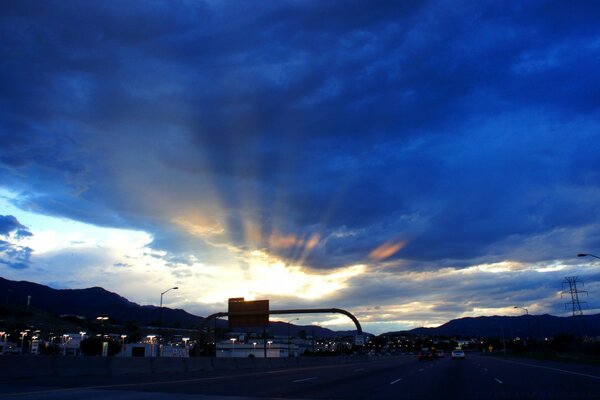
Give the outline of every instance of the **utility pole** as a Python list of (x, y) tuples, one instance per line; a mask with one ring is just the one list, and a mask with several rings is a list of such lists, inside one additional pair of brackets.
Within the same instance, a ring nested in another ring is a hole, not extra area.
[(565, 308), (570, 307), (572, 311), (572, 317), (580, 316), (583, 328), (584, 334), (587, 334), (586, 329), (585, 322), (583, 318), (583, 314), (581, 304), (587, 304), (587, 302), (579, 300), (579, 294), (584, 293), (588, 296), (588, 292), (584, 290), (579, 290), (577, 286), (578, 282), (584, 287), (584, 283), (576, 276), (572, 276), (570, 277), (566, 277), (562, 283), (563, 292), (561, 293), (561, 297), (565, 294), (569, 294), (571, 298), (570, 302), (565, 303)]

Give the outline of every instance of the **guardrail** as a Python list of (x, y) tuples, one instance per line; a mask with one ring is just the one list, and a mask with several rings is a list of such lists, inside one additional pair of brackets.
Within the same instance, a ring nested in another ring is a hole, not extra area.
[(368, 360), (369, 356), (327, 357), (260, 358), (207, 358), (203, 357), (181, 358), (143, 358), (97, 357), (24, 356), (0, 356), (0, 378), (26, 378), (60, 376), (108, 376), (132, 374), (155, 374), (193, 372), (224, 370), (265, 369), (344, 364)]

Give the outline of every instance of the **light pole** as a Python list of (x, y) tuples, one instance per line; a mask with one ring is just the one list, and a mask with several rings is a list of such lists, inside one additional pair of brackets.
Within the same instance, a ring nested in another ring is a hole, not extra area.
[(299, 318), (295, 318), (288, 321), (287, 320), (288, 330), (288, 357), (291, 357), (291, 333), (290, 335), (291, 322), (294, 321), (299, 320)]
[(233, 358), (234, 357), (235, 345), (234, 346), (236, 339), (234, 338), (230, 338), (230, 340), (232, 343), (232, 353), (231, 357)]
[(26, 335), (27, 337), (27, 332), (20, 332), (21, 338), (21, 344), (20, 351), (20, 355), (24, 354), (23, 353), (24, 339)]
[(108, 322), (109, 317), (105, 316), (100, 316), (96, 317), (96, 319), (101, 325), (102, 334), (106, 333), (105, 332), (105, 324), (107, 320)]
[(7, 340), (8, 333), (6, 332), (0, 332), (0, 341), (4, 336), (2, 351), (0, 354), (4, 354), (6, 350)]
[(81, 339), (80, 337), (79, 347), (80, 355), (83, 356), (83, 354), (81, 350), (81, 343), (83, 342), (84, 338), (84, 337), (86, 334), (86, 332), (82, 331), (79, 332)]
[(68, 334), (63, 334), (62, 339), (63, 337), (63, 355), (66, 356), (67, 356), (67, 345), (71, 338), (70, 337)]
[(581, 257), (587, 257), (585, 256), (593, 257), (599, 259), (600, 259), (600, 257), (593, 254), (585, 253), (581, 253), (576, 256)]
[(529, 313), (527, 308), (522, 307), (514, 306), (515, 309), (522, 309), (526, 311), (527, 319), (529, 334), (528, 340), (531, 340), (531, 329), (530, 318)]
[(163, 295), (168, 292), (172, 290), (176, 290), (179, 288), (177, 287), (172, 287), (161, 293), (160, 298), (159, 319), (159, 341), (158, 345), (159, 347), (158, 355), (160, 356), (160, 349), (162, 341), (162, 335), (163, 315)]

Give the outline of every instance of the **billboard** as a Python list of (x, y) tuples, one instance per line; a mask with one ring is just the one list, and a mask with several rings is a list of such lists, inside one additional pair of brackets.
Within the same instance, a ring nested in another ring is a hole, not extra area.
[(242, 327), (263, 327), (269, 325), (269, 300), (265, 300), (245, 301), (244, 298), (230, 298), (228, 304), (228, 312), (229, 328)]

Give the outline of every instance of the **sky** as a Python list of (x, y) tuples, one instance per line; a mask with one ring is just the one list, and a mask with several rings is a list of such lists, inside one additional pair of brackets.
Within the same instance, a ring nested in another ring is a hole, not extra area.
[[(203, 315), (226, 310), (227, 298), (270, 299), (271, 308), (344, 308), (357, 316), (366, 332), (376, 333), (437, 325), (463, 316), (504, 315), (538, 314), (569, 315), (562, 284), (566, 276), (579, 276), (585, 313), (600, 313), (600, 260), (576, 254), (600, 252), (600, 8), (594, 2), (340, 1), (31, 1), (5, 2), (0, 20), (0, 277), (41, 283), (58, 289), (100, 286), (140, 304), (158, 304), (161, 291), (178, 286), (163, 297), (165, 306)], [(333, 329), (352, 329), (350, 319), (333, 315), (302, 315), (296, 324), (317, 323)]]

